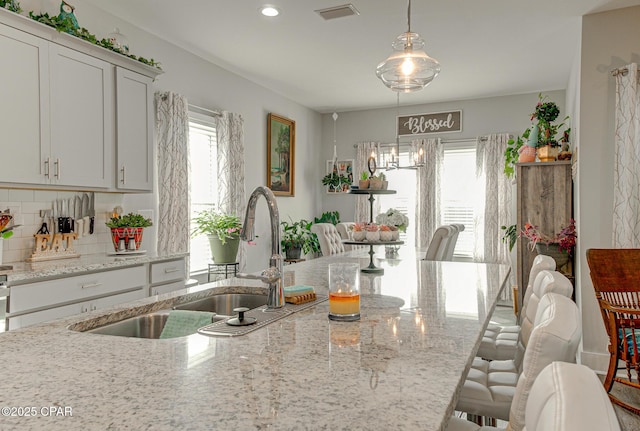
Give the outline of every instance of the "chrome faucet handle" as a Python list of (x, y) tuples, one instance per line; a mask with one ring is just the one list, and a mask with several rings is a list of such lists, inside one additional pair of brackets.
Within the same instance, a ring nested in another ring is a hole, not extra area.
[(262, 271), (260, 275), (257, 275), (245, 273), (240, 273), (236, 274), (236, 277), (241, 278), (248, 279), (252, 279), (259, 280), (267, 284), (273, 284), (277, 282), (281, 277), (280, 271), (276, 267), (271, 267)]

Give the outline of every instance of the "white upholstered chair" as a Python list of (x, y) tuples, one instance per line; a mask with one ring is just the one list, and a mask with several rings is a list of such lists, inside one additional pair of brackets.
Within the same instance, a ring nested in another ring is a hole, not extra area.
[(311, 226), (310, 230), (317, 235), (320, 244), (322, 255), (327, 256), (345, 251), (342, 243), (342, 239), (336, 227), (330, 223), (316, 223)]
[(455, 248), (460, 231), (461, 232), (465, 230), (465, 226), (462, 224), (451, 224), (450, 226), (454, 228), (455, 230), (451, 236), (446, 246), (445, 254), (443, 260), (448, 261), (452, 261)]
[[(336, 224), (336, 228), (342, 240), (353, 240), (352, 229), (356, 222), (341, 222)], [(344, 251), (349, 251), (361, 246), (355, 246), (348, 244), (343, 244)]]
[[(504, 326), (495, 324), (490, 324), (485, 331), (477, 355), (488, 360), (498, 360), (513, 359), (515, 356), (520, 329), (519, 325)], [(534, 260), (530, 271), (529, 280), (529, 284), (524, 293), (521, 316), (525, 316), (531, 294), (533, 293), (532, 287), (536, 278), (540, 271), (545, 270), (555, 271), (555, 260), (549, 256), (539, 255)]]
[(450, 225), (443, 225), (438, 227), (434, 233), (426, 253), (424, 260), (437, 261), (443, 261), (447, 255), (447, 251), (448, 245), (452, 237), (456, 233), (456, 229)]
[[(522, 401), (526, 404), (524, 415), (524, 424), (523, 431), (583, 431), (587, 430), (610, 431), (620, 431), (620, 427), (613, 407), (605, 392), (604, 388), (594, 371), (583, 365), (573, 364), (559, 361), (555, 361), (545, 367), (537, 376), (532, 386), (527, 399)], [(447, 431), (498, 431), (493, 427), (481, 427), (469, 421), (456, 417), (451, 420), (447, 427)]]
[[(540, 302), (532, 331), (520, 365), (513, 361), (500, 361), (484, 362), (484, 368), (480, 368), (476, 360), (465, 381), (455, 410), (475, 415), (509, 420), (513, 431), (520, 431), (523, 426), (524, 408), (523, 395), (528, 395), (531, 385), (539, 373), (545, 366), (554, 361), (575, 362), (576, 353), (581, 337), (581, 324), (580, 313), (575, 303), (566, 296), (552, 292), (544, 295)], [(518, 392), (521, 398), (514, 398)]]

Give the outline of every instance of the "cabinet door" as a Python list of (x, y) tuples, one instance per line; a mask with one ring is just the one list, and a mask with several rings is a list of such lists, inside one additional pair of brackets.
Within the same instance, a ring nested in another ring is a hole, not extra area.
[(0, 24), (0, 90), (0, 125), (3, 156), (8, 158), (0, 170), (0, 182), (5, 182), (35, 184), (48, 182), (49, 138), (48, 97), (49, 93), (48, 64), (48, 43), (41, 39)]
[(52, 183), (61, 185), (91, 187), (108, 187), (112, 180), (111, 150), (113, 146), (114, 115), (113, 66), (106, 62), (58, 45), (50, 44), (51, 126)]
[(116, 142), (117, 174), (116, 188), (121, 189), (153, 191), (153, 106), (152, 79), (127, 70), (116, 68), (116, 74), (117, 138)]

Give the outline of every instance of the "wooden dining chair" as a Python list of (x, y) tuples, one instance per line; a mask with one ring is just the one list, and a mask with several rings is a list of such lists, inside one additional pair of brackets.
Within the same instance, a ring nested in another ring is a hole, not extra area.
[[(605, 388), (612, 402), (636, 414), (640, 414), (640, 407), (632, 405), (611, 394), (614, 381), (640, 390), (640, 349), (638, 345), (640, 341), (640, 249), (588, 249), (587, 254), (587, 260), (596, 295), (609, 339), (610, 360), (604, 383)], [(626, 378), (618, 375), (618, 370), (626, 370)]]

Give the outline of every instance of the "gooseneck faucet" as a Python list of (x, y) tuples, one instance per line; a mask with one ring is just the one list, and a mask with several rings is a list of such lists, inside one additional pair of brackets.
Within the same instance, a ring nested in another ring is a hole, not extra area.
[(255, 233), (254, 229), (256, 204), (260, 196), (264, 196), (268, 205), (270, 218), (271, 240), (271, 256), (269, 262), (269, 268), (263, 271), (260, 276), (245, 274), (236, 275), (241, 278), (258, 279), (269, 285), (267, 309), (275, 309), (282, 308), (285, 304), (282, 278), (283, 270), (283, 259), (280, 253), (280, 228), (279, 213), (275, 196), (269, 188), (262, 186), (258, 186), (252, 193), (248, 202), (242, 231), (241, 235), (241, 239), (245, 241), (252, 241), (255, 237)]

